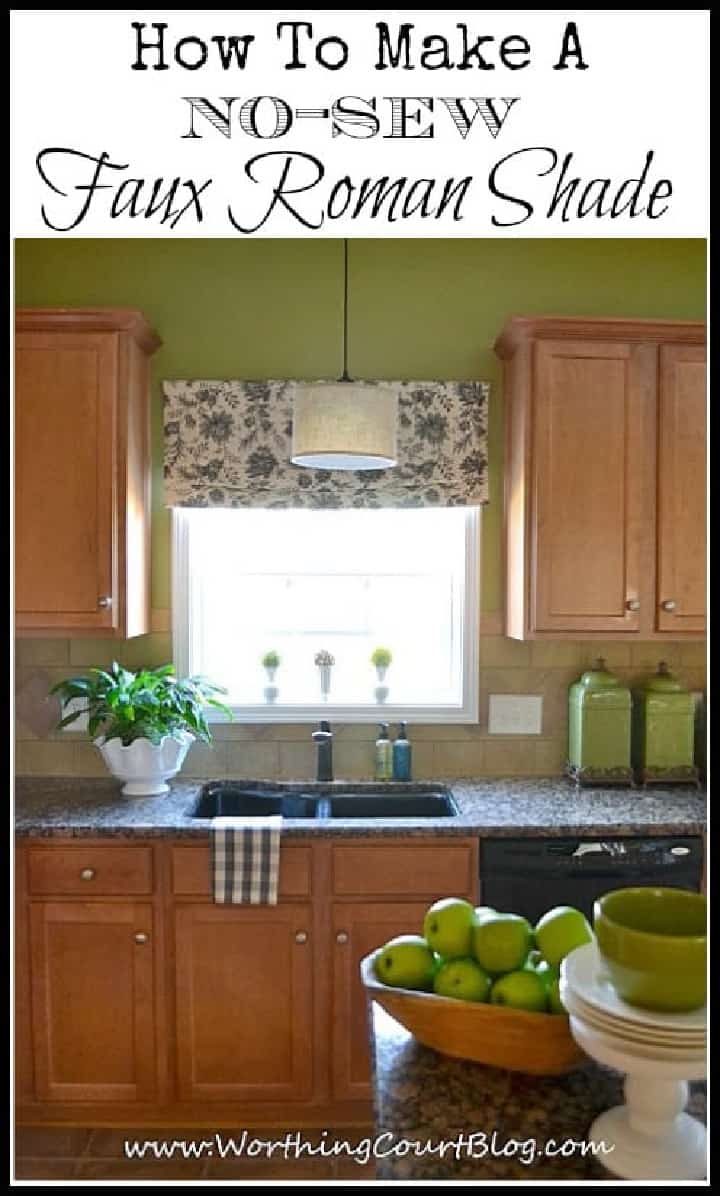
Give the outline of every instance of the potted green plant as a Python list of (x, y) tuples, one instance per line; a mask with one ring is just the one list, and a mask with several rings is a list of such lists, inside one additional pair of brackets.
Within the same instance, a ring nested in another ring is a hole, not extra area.
[(261, 663), (266, 672), (268, 683), (264, 689), (264, 695), (267, 702), (272, 703), (276, 700), (279, 692), (278, 687), (274, 684), (277, 670), (281, 662), (281, 656), (274, 650), (270, 650), (263, 655), (261, 659)]
[(148, 796), (168, 792), (167, 779), (178, 772), (193, 741), (212, 742), (205, 711), (210, 706), (232, 717), (231, 710), (217, 697), (227, 691), (202, 677), (177, 678), (172, 663), (153, 670), (144, 669), (133, 673), (114, 661), (110, 669), (90, 668), (86, 674), (64, 680), (49, 691), (59, 697), (63, 711), (72, 702), (77, 707), (59, 721), (58, 729), (68, 726), (85, 714), (88, 718), (88, 732), (112, 774), (125, 782), (122, 791), (125, 796)]
[(386, 701), (389, 691), (388, 687), (384, 683), (387, 671), (393, 659), (391, 651), (387, 648), (379, 646), (375, 648), (371, 655), (370, 660), (371, 664), (375, 667), (378, 683), (374, 691), (376, 700), (380, 705)]

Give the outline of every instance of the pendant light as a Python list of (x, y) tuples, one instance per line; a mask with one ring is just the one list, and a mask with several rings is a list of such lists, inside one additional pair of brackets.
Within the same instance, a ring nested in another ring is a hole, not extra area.
[(358, 384), (348, 374), (348, 243), (346, 238), (344, 244), (343, 367), (342, 375), (338, 382), (298, 384), (295, 391), (293, 407), (292, 464), (315, 469), (356, 471), (385, 469), (397, 465), (396, 445), (397, 395), (387, 388)]

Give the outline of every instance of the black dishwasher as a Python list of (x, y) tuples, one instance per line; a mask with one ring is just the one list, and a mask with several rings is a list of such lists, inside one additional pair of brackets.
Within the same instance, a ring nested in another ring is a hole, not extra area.
[(699, 891), (702, 877), (702, 841), (699, 836), (673, 837), (564, 838), (512, 838), (482, 841), (480, 847), (481, 902), (500, 911), (521, 914), (534, 923), (545, 912), (556, 905), (569, 905), (582, 910), (591, 921), (594, 900), (608, 890), (633, 886), (667, 886)]

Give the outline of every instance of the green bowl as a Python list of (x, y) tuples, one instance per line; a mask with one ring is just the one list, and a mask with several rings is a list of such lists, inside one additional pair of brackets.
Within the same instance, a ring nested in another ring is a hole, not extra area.
[(594, 927), (599, 951), (607, 967), (615, 990), (628, 1003), (646, 1009), (667, 1012), (692, 1011), (706, 1002), (706, 898), (701, 894), (673, 888), (636, 887), (610, 891), (594, 903)]

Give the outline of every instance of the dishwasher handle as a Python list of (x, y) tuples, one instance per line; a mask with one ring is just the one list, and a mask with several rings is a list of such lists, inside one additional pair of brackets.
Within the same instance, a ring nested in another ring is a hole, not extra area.
[(541, 875), (558, 874), (586, 875), (590, 871), (601, 869), (610, 873), (638, 868), (670, 876), (685, 868), (695, 866), (702, 858), (702, 843), (699, 838), (679, 836), (651, 838), (625, 837), (602, 839), (598, 838), (512, 839), (487, 840), (481, 843), (481, 868), (483, 873), (493, 872)]

